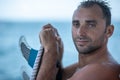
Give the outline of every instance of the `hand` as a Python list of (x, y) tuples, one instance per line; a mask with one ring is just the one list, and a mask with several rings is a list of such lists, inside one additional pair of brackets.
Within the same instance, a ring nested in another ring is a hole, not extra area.
[(45, 49), (50, 49), (54, 50), (55, 47), (57, 50), (57, 40), (55, 34), (56, 36), (54, 28), (53, 29), (52, 25), (48, 24), (44, 26), (43, 27), (43, 28), (40, 33), (39, 38), (40, 36), (40, 41), (42, 45), (44, 48)]
[(57, 50), (58, 56), (58, 61), (61, 63), (62, 58), (64, 49), (63, 43), (61, 39), (59, 34), (58, 33), (57, 29), (52, 26), (53, 25), (48, 24), (44, 26), (43, 27), (43, 28), (41, 32), (40, 31), (40, 35), (39, 38), (40, 36), (40, 41), (42, 45), (44, 48), (44, 49), (48, 48), (46, 49)]
[(59, 33), (58, 33), (57, 29), (54, 28), (56, 36), (58, 48), (58, 54), (60, 63), (61, 62), (64, 50), (64, 46), (61, 38), (60, 37)]
[(44, 51), (41, 64), (37, 77), (37, 80), (55, 80), (57, 72), (58, 72), (58, 69), (56, 65), (58, 60), (58, 45), (55, 32), (54, 27), (53, 29), (52, 25), (48, 24), (44, 26), (43, 27), (43, 28), (40, 33), (39, 36), (42, 47), (43, 45)]
[[(60, 69), (61, 66), (61, 61), (63, 53), (63, 44), (61, 39), (57, 31), (52, 25), (48, 24), (44, 26), (43, 27), (43, 28), (40, 33), (39, 36), (42, 47), (43, 45), (44, 51), (42, 63), (40, 68), (41, 68), (39, 71), (37, 78), (37, 79), (41, 80), (40, 79), (44, 80), (43, 79), (49, 80), (47, 79), (52, 80), (53, 80), (53, 78), (55, 79), (59, 69)], [(58, 61), (60, 64), (60, 65), (58, 65)]]

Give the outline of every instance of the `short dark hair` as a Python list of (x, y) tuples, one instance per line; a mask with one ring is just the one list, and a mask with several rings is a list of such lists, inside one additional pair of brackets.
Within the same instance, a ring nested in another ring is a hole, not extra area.
[(95, 4), (99, 6), (102, 10), (103, 14), (103, 18), (107, 19), (106, 20), (106, 26), (110, 25), (111, 23), (111, 13), (110, 9), (111, 9), (109, 6), (108, 2), (107, 2), (104, 0), (105, 1), (101, 0), (88, 0), (81, 2), (81, 3), (78, 7), (78, 8), (83, 7), (84, 8), (88, 8), (94, 6)]

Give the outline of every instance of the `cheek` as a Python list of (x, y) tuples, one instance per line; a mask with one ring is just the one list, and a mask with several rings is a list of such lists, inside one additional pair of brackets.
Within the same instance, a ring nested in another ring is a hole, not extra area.
[(94, 31), (87, 31), (87, 35), (90, 39), (94, 41), (98, 36), (99, 35), (98, 32)]
[(73, 27), (72, 29), (72, 37), (75, 38), (77, 34), (75, 29)]
[(95, 35), (94, 33), (91, 37), (92, 41), (95, 45), (100, 45), (106, 41), (106, 39), (104, 34), (97, 33)]

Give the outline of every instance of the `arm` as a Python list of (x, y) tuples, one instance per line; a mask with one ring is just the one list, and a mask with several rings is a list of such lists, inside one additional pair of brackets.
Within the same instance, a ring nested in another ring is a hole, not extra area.
[(50, 51), (49, 51), (44, 53), (42, 63), (40, 69), (38, 73), (37, 80), (55, 80), (56, 79), (56, 75), (58, 70), (56, 66), (56, 62), (58, 60), (54, 57), (55, 58), (50, 57), (52, 56), (47, 54), (55, 53), (57, 52), (52, 51), (54, 52)]
[(47, 24), (49, 25), (46, 25), (44, 26), (42, 31), (40, 33), (40, 37), (41, 43), (44, 48), (44, 52), (42, 61), (41, 66), (38, 73), (37, 78), (37, 80), (55, 80), (56, 78), (56, 76), (58, 69), (56, 66), (57, 61), (58, 57), (57, 46), (55, 34), (52, 28), (51, 29), (51, 25)]

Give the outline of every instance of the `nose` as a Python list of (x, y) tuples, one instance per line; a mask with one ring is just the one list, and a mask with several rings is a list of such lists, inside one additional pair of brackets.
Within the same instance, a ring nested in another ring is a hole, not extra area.
[(81, 36), (85, 36), (87, 31), (85, 26), (80, 26), (77, 31), (77, 35)]

